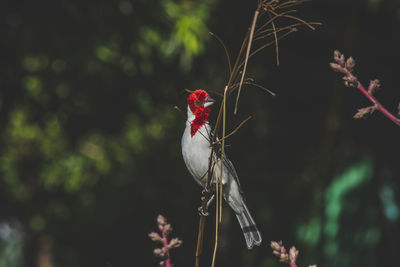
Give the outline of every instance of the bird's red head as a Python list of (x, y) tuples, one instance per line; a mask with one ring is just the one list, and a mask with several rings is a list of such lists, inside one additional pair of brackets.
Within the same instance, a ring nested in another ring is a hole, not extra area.
[(195, 118), (191, 123), (191, 136), (193, 137), (196, 133), (208, 120), (209, 115), (211, 111), (210, 107), (215, 101), (211, 98), (207, 92), (201, 89), (198, 89), (191, 93), (187, 99), (188, 105), (191, 111), (195, 116)]

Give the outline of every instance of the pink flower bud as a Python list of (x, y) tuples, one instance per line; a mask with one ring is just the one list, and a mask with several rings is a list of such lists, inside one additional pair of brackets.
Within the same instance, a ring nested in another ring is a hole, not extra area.
[(355, 60), (351, 57), (349, 57), (346, 62), (345, 66), (348, 71), (351, 72), (352, 72), (353, 69), (355, 65)]
[(166, 218), (164, 216), (160, 215), (158, 215), (157, 220), (158, 225), (160, 226), (164, 226), (167, 222)]
[(270, 245), (273, 250), (279, 250), (280, 248), (280, 244), (279, 243), (275, 241), (271, 241)]
[(334, 58), (337, 59), (335, 58), (339, 59), (341, 55), (341, 53), (337, 50), (335, 50), (334, 53)]
[(340, 65), (341, 67), (345, 67), (345, 58), (343, 54), (342, 54), (337, 50), (335, 50), (334, 53), (334, 61)]
[(368, 92), (372, 95), (379, 89), (380, 89), (380, 81), (377, 79), (373, 80), (371, 80), (368, 88)]
[(335, 63), (330, 63), (330, 66), (334, 71), (343, 73), (344, 71), (344, 70), (339, 64)]
[(356, 77), (354, 76), (344, 76), (343, 78), (345, 86), (348, 87), (357, 87), (358, 85), (358, 81)]
[(170, 224), (166, 224), (164, 227), (163, 231), (165, 235), (169, 235), (172, 231), (172, 226)]
[(295, 263), (298, 255), (299, 253), (299, 251), (294, 247), (296, 246), (292, 246), (289, 251), (289, 258), (291, 262)]
[(341, 54), (340, 58), (338, 62), (343, 68), (345, 65), (345, 58), (344, 54)]
[(180, 246), (183, 242), (179, 239), (178, 238), (175, 238), (171, 239), (171, 240), (168, 246), (170, 248), (176, 248)]
[(149, 233), (148, 235), (152, 241), (158, 241), (162, 242), (162, 238), (161, 237), (158, 233), (154, 232)]
[(289, 259), (289, 258), (288, 254), (281, 254), (280, 257), (280, 261), (283, 262), (287, 263)]
[(164, 257), (165, 255), (165, 250), (162, 248), (155, 248), (153, 251), (154, 254), (159, 257)]
[(361, 118), (365, 119), (369, 117), (369, 116), (373, 114), (373, 113), (377, 108), (377, 106), (376, 105), (367, 107), (359, 109), (358, 109), (357, 113), (352, 117), (356, 119), (361, 119)]
[(275, 250), (273, 252), (274, 255), (280, 257), (281, 253), (279, 252), (281, 251)]

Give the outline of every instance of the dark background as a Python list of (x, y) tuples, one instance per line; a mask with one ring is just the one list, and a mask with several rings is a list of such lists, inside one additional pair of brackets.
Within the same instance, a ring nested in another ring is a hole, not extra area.
[[(201, 190), (187, 171), (181, 155), (180, 142), (186, 119), (186, 89), (202, 88), (222, 92), (228, 76), (226, 59), (220, 44), (208, 34), (208, 30), (218, 34), (234, 57), (250, 24), (257, 1), (208, 0), (204, 1), (140, 0), (44, 1), (1, 1), (0, 10), (0, 267), (34, 266), (45, 267), (55, 266), (96, 267), (159, 266), (151, 250), (156, 246), (146, 235), (156, 229), (156, 216), (161, 213), (167, 217), (174, 229), (173, 235), (184, 240), (182, 247), (172, 252), (172, 261), (177, 266), (193, 266), (199, 216), (197, 212)], [(231, 211), (225, 206), (216, 266), (281, 266), (267, 244), (272, 240), (283, 240), (287, 247), (294, 245), (300, 250), (299, 266), (315, 263), (319, 266), (398, 266), (398, 254), (400, 250), (399, 207), (400, 166), (399, 161), (399, 127), (378, 112), (367, 120), (353, 120), (356, 109), (370, 105), (358, 90), (344, 87), (340, 76), (328, 68), (335, 48), (356, 59), (356, 73), (365, 86), (372, 79), (379, 78), (384, 88), (375, 95), (390, 110), (396, 113), (400, 97), (398, 82), (400, 53), (400, 1), (389, 0), (315, 1), (300, 6), (298, 16), (309, 21), (318, 21), (323, 24), (315, 31), (303, 28), (280, 42), (280, 66), (276, 67), (274, 47), (270, 47), (249, 61), (247, 75), (277, 93), (275, 98), (256, 88), (244, 87), (237, 116), (232, 116), (234, 97), (228, 100), (228, 133), (250, 114), (253, 118), (230, 139), (227, 151), (239, 174), (249, 207), (263, 235), (264, 243), (248, 252), (238, 224)], [(214, 234), (214, 215), (207, 222), (202, 266), (210, 266)], [(221, 97), (212, 94), (220, 103)]]

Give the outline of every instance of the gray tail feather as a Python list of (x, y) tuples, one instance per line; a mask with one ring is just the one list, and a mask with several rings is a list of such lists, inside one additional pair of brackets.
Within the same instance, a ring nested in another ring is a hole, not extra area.
[(236, 215), (243, 232), (246, 242), (248, 250), (249, 249), (253, 249), (251, 248), (255, 245), (259, 246), (262, 242), (262, 238), (260, 233), (245, 203), (243, 203), (243, 205), (244, 209), (243, 209), (242, 213)]

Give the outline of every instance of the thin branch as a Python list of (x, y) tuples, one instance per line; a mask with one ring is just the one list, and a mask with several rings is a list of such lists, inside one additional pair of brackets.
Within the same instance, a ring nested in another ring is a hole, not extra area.
[(247, 47), (246, 56), (243, 69), (240, 83), (237, 96), (235, 105), (234, 114), (237, 114), (237, 107), (243, 82), (243, 81), (247, 67), (247, 65), (251, 48), (251, 44), (252, 44), (255, 27), (257, 20), (258, 14), (259, 16), (259, 12), (257, 9), (254, 14), (252, 25), (251, 27), (249, 41)]
[(231, 136), (237, 132), (246, 122), (252, 118), (250, 115), (249, 117), (244, 120), (230, 133), (220, 139), (219, 140), (212, 143), (213, 145), (223, 142), (223, 141)]
[[(263, 31), (258, 34), (260, 35), (253, 40), (260, 40), (268, 37), (274, 34), (273, 29), (267, 29)], [(275, 32), (278, 33), (282, 31), (289, 30), (298, 26), (300, 26), (304, 24), (302, 23), (296, 23), (283, 27), (277, 28)], [(321, 23), (315, 22), (309, 22), (309, 24), (314, 25), (321, 25)], [(268, 33), (264, 35), (262, 35), (260, 34), (263, 33)]]
[(272, 91), (263, 86), (260, 85), (256, 83), (251, 82), (248, 82), (244, 84), (252, 85), (261, 89), (264, 90), (269, 93), (273, 96), (276, 96), (276, 94)]
[(279, 66), (279, 48), (277, 34), (275, 24), (276, 23), (272, 22), (272, 26), (273, 30), (274, 38), (276, 50), (276, 54), (277, 66)]
[[(315, 30), (315, 26), (314, 28), (310, 23), (306, 22), (306, 21), (294, 16), (288, 15), (283, 15), (282, 17), (290, 18), (294, 20), (296, 20), (302, 23), (307, 26), (312, 30)], [(279, 15), (273, 11), (270, 12), (277, 15)]]
[(291, 7), (300, 5), (301, 4), (306, 2), (310, 2), (313, 0), (292, 0), (294, 1), (290, 1), (284, 2), (277, 6), (277, 8), (282, 9)]
[[(195, 267), (199, 267), (200, 265), (200, 257), (202, 252), (203, 244), (203, 238), (205, 223), (205, 216), (201, 216), (200, 219), (199, 223), (199, 227), (197, 243), (195, 257)], [(207, 202), (208, 198), (206, 201), (203, 200), (206, 199), (204, 195), (202, 198), (202, 202), (206, 202)]]
[(274, 15), (275, 16), (271, 18), (256, 30), (255, 34), (257, 35), (266, 27), (272, 23), (272, 22), (280, 17), (282, 17), (287, 14), (289, 13), (296, 12), (296, 10), (290, 10), (279, 14), (275, 13), (273, 13)]
[[(269, 46), (275, 42), (276, 41), (271, 41), (273, 42), (269, 42), (265, 44), (258, 48), (249, 55), (249, 59), (250, 58), (265, 48)], [(298, 30), (296, 29), (290, 29), (287, 33), (283, 34), (282, 35), (278, 37), (278, 41), (284, 38), (290, 34)], [(241, 66), (242, 66), (242, 64), (238, 65)]]
[(221, 156), (221, 166), (220, 183), (220, 187), (221, 193), (220, 198), (220, 220), (218, 221), (222, 222), (222, 177), (223, 163), (225, 150), (225, 143), (226, 123), (226, 108), (227, 92), (228, 88), (226, 85), (224, 90), (223, 107), (223, 120), (222, 133)]
[(221, 38), (217, 35), (211, 32), (209, 32), (209, 34), (219, 41), (223, 48), (225, 52), (227, 59), (229, 70), (230, 75), (232, 73), (232, 69), (229, 53), (224, 43)]
[[(219, 189), (218, 174), (217, 176), (218, 170), (218, 160), (216, 160), (215, 164), (216, 182), (215, 184), (216, 188), (215, 187), (216, 195), (216, 212), (215, 231), (215, 239), (213, 253), (212, 262), (211, 267), (214, 267), (215, 265), (216, 255), (218, 244), (218, 235), (219, 225), (218, 221), (219, 213), (219, 204), (218, 206), (219, 200), (219, 195), (222, 194)], [(222, 170), (222, 165), (221, 168)]]

